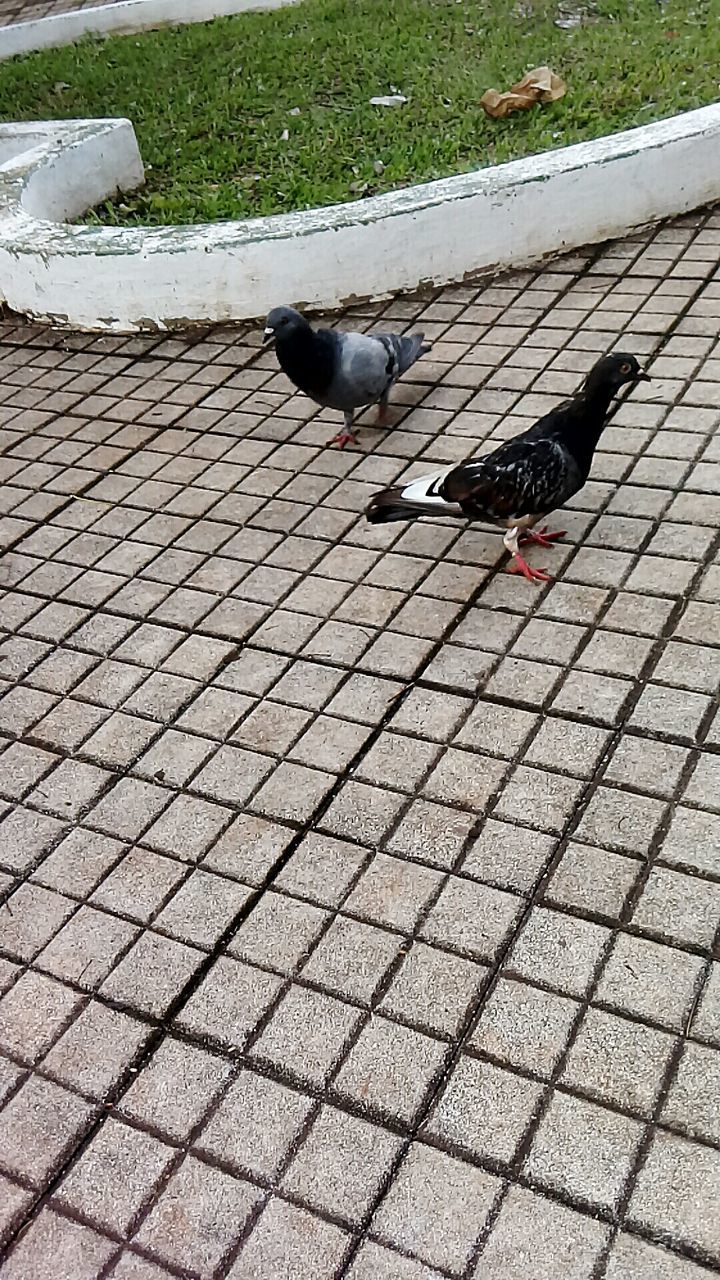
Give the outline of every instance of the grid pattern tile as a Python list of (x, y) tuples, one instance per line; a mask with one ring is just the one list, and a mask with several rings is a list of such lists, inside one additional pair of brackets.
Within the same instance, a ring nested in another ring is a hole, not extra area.
[[(293, 392), (252, 328), (127, 338), (61, 334), (6, 316), (0, 326), (0, 530), (5, 551), (0, 591), (0, 1238), (6, 1245), (0, 1276), (331, 1280), (699, 1280), (720, 1272), (720, 277), (720, 213), (710, 210), (536, 269), (347, 312), (343, 325), (425, 328), (434, 348), (397, 386), (394, 429), (363, 429), (359, 451), (327, 450), (336, 419)], [(444, 521), (369, 527), (361, 513), (378, 486), (488, 450), (573, 390), (595, 358), (614, 347), (636, 353), (654, 378), (616, 408), (587, 485), (564, 512), (568, 541), (539, 556), (558, 580), (538, 587), (508, 576), (498, 531)]]

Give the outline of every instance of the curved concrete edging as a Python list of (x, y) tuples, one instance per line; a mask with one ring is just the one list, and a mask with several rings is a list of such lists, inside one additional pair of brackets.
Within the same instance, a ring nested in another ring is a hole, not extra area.
[(132, 331), (141, 328), (259, 318), (280, 301), (312, 309), (334, 308), (360, 298), (380, 298), (422, 286), (456, 282), (481, 271), (526, 265), (557, 252), (621, 235), (661, 218), (689, 211), (720, 198), (720, 103), (659, 122), (533, 157), (343, 205), (252, 220), (182, 227), (93, 227), (61, 223), (116, 190), (129, 190), (142, 182), (142, 166), (132, 125), (127, 121), (79, 121), (0, 127), (0, 192), (0, 294), (12, 308), (38, 319), (94, 330)]

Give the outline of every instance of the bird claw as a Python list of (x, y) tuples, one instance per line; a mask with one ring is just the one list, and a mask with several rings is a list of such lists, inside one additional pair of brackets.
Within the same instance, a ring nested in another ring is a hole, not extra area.
[(516, 553), (507, 569), (509, 573), (522, 574), (527, 580), (543, 582), (552, 581), (551, 576), (544, 570), (531, 567), (523, 557)]
[(529, 543), (539, 545), (543, 547), (551, 547), (553, 543), (560, 540), (566, 536), (566, 530), (550, 531), (548, 526), (543, 526), (540, 530), (536, 531), (528, 530), (519, 537), (518, 541), (521, 546)]
[(357, 437), (354, 432), (347, 430), (343, 430), (326, 442), (328, 446), (335, 446), (341, 450), (345, 448), (347, 444), (352, 444), (356, 445), (359, 443)]

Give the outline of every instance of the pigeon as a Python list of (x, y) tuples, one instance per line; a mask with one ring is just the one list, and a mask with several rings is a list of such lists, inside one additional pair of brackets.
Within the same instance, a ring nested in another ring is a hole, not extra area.
[(518, 547), (529, 542), (548, 547), (566, 535), (565, 530), (551, 531), (546, 525), (534, 532), (534, 526), (554, 509), (563, 505), (584, 486), (589, 474), (594, 452), (607, 421), (611, 401), (624, 385), (650, 380), (634, 356), (615, 352), (597, 361), (574, 396), (551, 410), (531, 427), (485, 456), (423, 476), (408, 483), (383, 490), (372, 499), (365, 513), (370, 524), (412, 519), (422, 516), (449, 516), (486, 521), (507, 528), (503, 543), (512, 556), (510, 571), (520, 573), (530, 581), (549, 581), (549, 574), (527, 564)]
[(357, 410), (378, 402), (378, 425), (386, 425), (389, 395), (395, 381), (412, 366), (419, 357), (430, 350), (422, 333), (404, 336), (393, 334), (367, 334), (328, 329), (313, 330), (307, 320), (293, 308), (283, 306), (273, 309), (268, 315), (263, 337), (266, 342), (274, 341), (280, 366), (296, 387), (322, 406), (343, 411), (345, 419), (345, 428), (328, 442), (342, 449), (349, 443), (358, 443), (352, 426)]

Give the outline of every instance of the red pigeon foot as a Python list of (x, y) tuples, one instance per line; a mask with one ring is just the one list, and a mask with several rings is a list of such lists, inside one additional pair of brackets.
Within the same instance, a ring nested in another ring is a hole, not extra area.
[(326, 442), (328, 446), (335, 446), (342, 451), (348, 444), (352, 444), (356, 445), (359, 443), (356, 435), (352, 431), (343, 430)]
[(521, 573), (528, 581), (552, 581), (551, 577), (545, 570), (537, 569), (530, 566), (522, 556), (516, 553), (513, 557), (508, 567), (508, 572), (513, 573)]
[(528, 530), (520, 535), (518, 541), (520, 545), (530, 543), (546, 547), (552, 546), (553, 542), (563, 539), (566, 535), (567, 531), (563, 530), (554, 531), (550, 531), (548, 526), (544, 526), (537, 531)]

